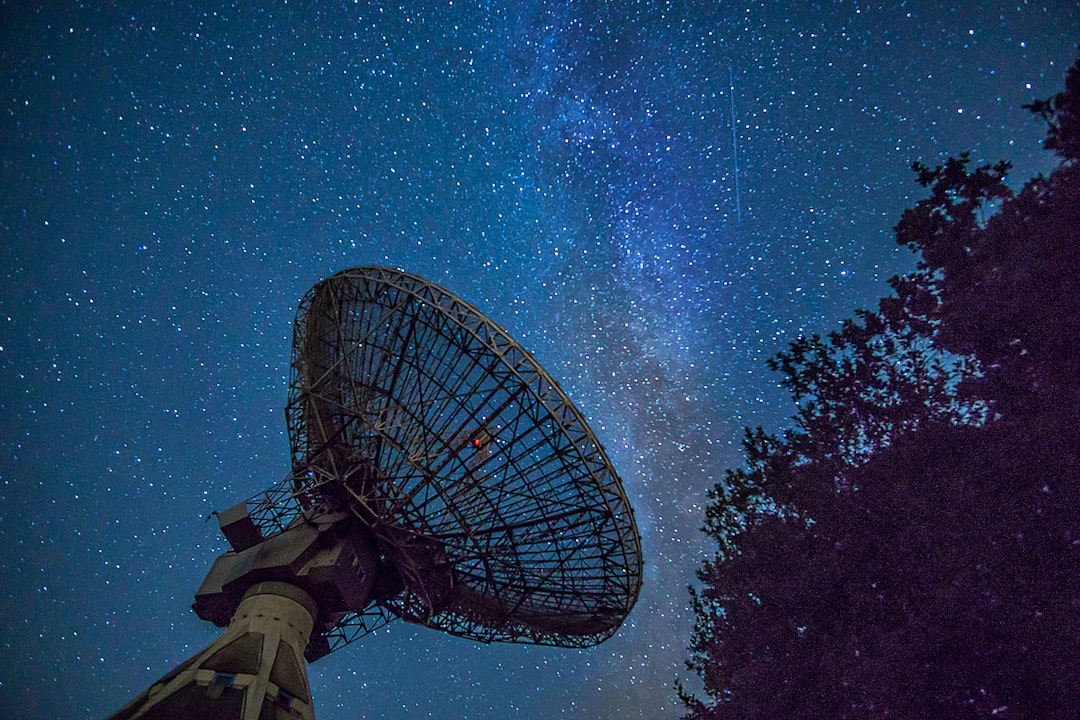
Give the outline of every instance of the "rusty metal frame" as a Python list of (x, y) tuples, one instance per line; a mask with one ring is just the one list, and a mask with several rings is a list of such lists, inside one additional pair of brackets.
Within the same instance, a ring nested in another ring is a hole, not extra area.
[(580, 647), (592, 645), (612, 635), (633, 606), (640, 588), (642, 565), (639, 536), (625, 492), (603, 448), (577, 408), (531, 355), (490, 319), (456, 295), (417, 276), (387, 267), (362, 267), (345, 270), (316, 285), (301, 301), (295, 322), (287, 417), (293, 468), (288, 478), (248, 503), (252, 518), (265, 535), (284, 529), (301, 514), (324, 502), (347, 506), (374, 534), (382, 554), (401, 576), (401, 590), (343, 618), (326, 637), (332, 651), (397, 617), (472, 639)]

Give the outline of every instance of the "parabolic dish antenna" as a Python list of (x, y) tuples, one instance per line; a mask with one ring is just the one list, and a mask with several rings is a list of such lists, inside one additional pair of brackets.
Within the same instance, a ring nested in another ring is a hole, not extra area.
[(194, 600), (196, 614), (228, 629), (211, 645), (153, 685), (114, 716), (118, 720), (183, 717), (218, 718), (314, 718), (304, 659), (315, 660), (396, 617), (474, 640), (584, 647), (603, 641), (617, 630), (639, 596), (642, 565), (640, 543), (631, 508), (611, 463), (582, 416), (551, 377), (504, 330), (456, 295), (415, 275), (380, 267), (357, 267), (337, 273), (314, 286), (301, 301), (295, 322), (287, 418), (292, 458), (292, 473), (269, 490), (218, 515), (232, 550), (218, 557)]

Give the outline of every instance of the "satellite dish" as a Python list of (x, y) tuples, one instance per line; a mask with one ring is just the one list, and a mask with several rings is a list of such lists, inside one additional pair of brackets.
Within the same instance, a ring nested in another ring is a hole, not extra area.
[(200, 617), (228, 629), (215, 641), (112, 716), (116, 720), (171, 718), (314, 718), (306, 665), (397, 617), (473, 640), (587, 647), (614, 635), (635, 602), (641, 585), (641, 543), (625, 493), (599, 441), (555, 381), (504, 330), (456, 295), (415, 275), (380, 267), (358, 267), (339, 272), (314, 286), (301, 301), (295, 322), (287, 416), (293, 471), (273, 488), (218, 515), (222, 530), (233, 549), (217, 558), (192, 605)]

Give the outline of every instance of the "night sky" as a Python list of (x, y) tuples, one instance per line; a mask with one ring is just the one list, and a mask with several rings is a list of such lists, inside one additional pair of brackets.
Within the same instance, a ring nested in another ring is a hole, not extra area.
[(692, 620), (686, 588), (709, 549), (700, 531), (706, 490), (739, 461), (742, 426), (781, 428), (792, 409), (764, 361), (801, 333), (826, 330), (887, 292), (886, 278), (911, 267), (911, 255), (893, 242), (891, 228), (920, 192), (909, 165), (972, 149), (976, 161), (1013, 160), (1013, 186), (1054, 164), (1038, 144), (1045, 128), (1019, 105), (1060, 91), (1080, 33), (1076, 2), (496, 2), (449, 0), (437, 3), (252, 3), (194, 12), (184, 3), (0, 2), (0, 599), (0, 708), (26, 718), (104, 717), (212, 639), (219, 631), (190, 611), (194, 592), (224, 542), (211, 515), (279, 481), (290, 469), (284, 418), (292, 320), (298, 300), (317, 280), (351, 265), (382, 264), (420, 274), (473, 302), (526, 346), (582, 409), (622, 477), (642, 534), (646, 582), (637, 606), (614, 639), (588, 650), (476, 644), (398, 621), (310, 667), (318, 718), (674, 718)]

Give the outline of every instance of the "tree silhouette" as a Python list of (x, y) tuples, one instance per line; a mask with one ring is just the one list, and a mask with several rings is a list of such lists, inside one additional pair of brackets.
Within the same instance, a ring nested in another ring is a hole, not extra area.
[(697, 618), (687, 666), (704, 680), (705, 700), (679, 688), (690, 719), (925, 717), (960, 718), (1076, 717), (1080, 703), (1080, 393), (1080, 59), (1068, 72), (1065, 92), (1029, 107), (1050, 124), (1045, 146), (1059, 154), (1060, 164), (1050, 176), (1033, 179), (1015, 196), (1005, 184), (1008, 163), (973, 168), (967, 154), (934, 168), (913, 166), (929, 196), (904, 213), (896, 229), (897, 241), (920, 254), (916, 271), (890, 282), (895, 293), (827, 337), (800, 338), (771, 362), (797, 405), (793, 428), (779, 436), (747, 429), (745, 467), (732, 471), (711, 491), (704, 531), (718, 543), (718, 552), (697, 572), (703, 587), (690, 591)]

